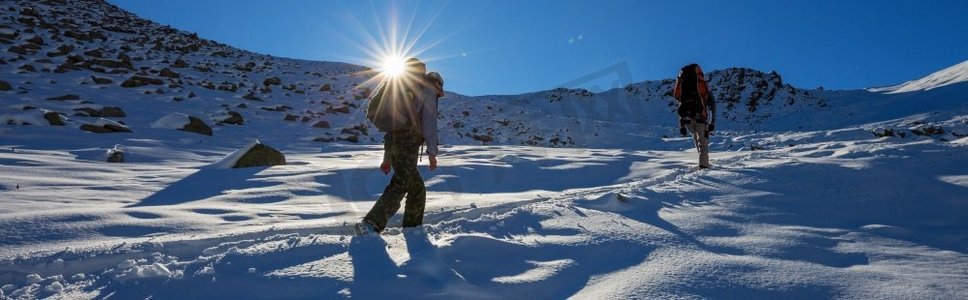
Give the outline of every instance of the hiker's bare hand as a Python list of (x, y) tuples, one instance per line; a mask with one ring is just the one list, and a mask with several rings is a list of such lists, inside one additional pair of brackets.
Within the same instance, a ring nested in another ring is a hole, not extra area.
[(429, 170), (433, 171), (434, 170), (437, 168), (437, 160), (435, 155), (429, 155)]
[(380, 166), (381, 171), (385, 174), (387, 174), (389, 173), (391, 169), (391, 165), (390, 162), (386, 161), (383, 161)]

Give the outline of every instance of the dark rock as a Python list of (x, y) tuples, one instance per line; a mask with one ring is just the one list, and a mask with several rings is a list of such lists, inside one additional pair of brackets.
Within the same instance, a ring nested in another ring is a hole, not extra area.
[(318, 128), (331, 128), (330, 124), (326, 121), (324, 120), (322, 120), (317, 122), (311, 127)]
[(350, 136), (342, 137), (341, 136), (340, 140), (346, 141), (354, 143), (358, 143), (359, 141), (359, 137), (356, 135), (348, 135)]
[(480, 135), (476, 134), (471, 137), (475, 140), (477, 140), (483, 143), (486, 143), (491, 142), (494, 140), (493, 136), (489, 135)]
[(36, 72), (36, 68), (32, 65), (30, 64), (27, 64), (20, 66), (19, 69), (28, 72)]
[(59, 47), (58, 47), (56, 51), (52, 51), (47, 53), (48, 58), (49, 57), (56, 57), (66, 55), (73, 51), (75, 47), (72, 45), (63, 45)]
[(44, 113), (44, 118), (53, 126), (65, 126), (65, 124), (60, 114), (56, 112), (50, 111), (48, 111)]
[(99, 111), (101, 117), (126, 117), (126, 114), (120, 107), (106, 106)]
[(160, 85), (164, 84), (164, 81), (160, 79), (140, 76), (132, 76), (132, 77), (123, 82), (120, 86), (127, 88), (144, 86), (149, 84), (154, 85)]
[(294, 121), (298, 120), (299, 117), (295, 115), (287, 114), (286, 115), (284, 118), (284, 121)]
[(180, 58), (178, 58), (171, 66), (171, 67), (176, 68), (185, 68), (189, 67), (189, 64), (187, 62)]
[(12, 90), (12, 87), (8, 82), (0, 80), (0, 91), (8, 91)]
[(91, 77), (92, 79), (95, 84), (112, 84), (113, 82), (114, 81), (108, 78), (103, 78), (92, 76)]
[(230, 112), (226, 112), (230, 115), (229, 117), (218, 122), (218, 124), (224, 124), (243, 125), (244, 121), (243, 117), (240, 113), (232, 111), (228, 111)]
[(331, 92), (332, 90), (332, 85), (329, 83), (325, 83), (319, 90), (319, 91), (324, 92)]
[(163, 68), (160, 72), (159, 76), (170, 78), (180, 78), (180, 74), (172, 71), (168, 68)]
[(16, 45), (8, 48), (8, 52), (17, 54), (24, 55), (32, 54), (32, 52), (28, 51), (28, 49), (22, 46), (18, 46)]
[(881, 128), (877, 128), (871, 131), (872, 135), (873, 134), (877, 137), (890, 137), (895, 136), (895, 131), (892, 129), (888, 128), (888, 129)]
[(94, 50), (85, 51), (83, 54), (87, 56), (98, 58), (104, 58), (104, 54), (103, 53), (100, 49), (92, 49)]
[(43, 39), (39, 36), (35, 36), (31, 38), (26, 40), (28, 42), (37, 45), (45, 45), (45, 43)]
[(339, 107), (327, 107), (326, 112), (329, 113), (342, 113), (346, 114), (350, 113), (350, 109), (347, 105), (343, 105)]
[(210, 136), (212, 135), (212, 128), (206, 124), (200, 119), (195, 117), (189, 116), (189, 124), (187, 124), (180, 130), (197, 133)]
[(263, 166), (283, 165), (286, 163), (285, 156), (277, 150), (260, 143), (253, 147), (239, 158), (233, 168), (241, 168)]
[(80, 100), (80, 98), (78, 95), (70, 94), (60, 96), (47, 98), (46, 100), (60, 101), (75, 100)]
[(80, 126), (81, 131), (82, 130), (97, 133), (107, 133), (128, 132), (132, 131), (126, 127), (110, 124), (106, 124), (103, 126), (98, 126), (90, 124), (84, 124)]
[(124, 161), (124, 152), (122, 151), (112, 151), (108, 157), (106, 162), (117, 163), (123, 163)]
[(281, 79), (278, 77), (269, 77), (264, 80), (263, 83), (265, 86), (276, 85), (281, 85), (282, 83)]
[(336, 140), (332, 137), (319, 137), (312, 140), (315, 142), (332, 142)]
[(910, 130), (913, 134), (923, 136), (940, 135), (945, 133), (944, 129), (940, 126), (932, 125), (923, 125)]
[(100, 115), (99, 111), (89, 107), (83, 107), (81, 108), (77, 108), (73, 110), (76, 112), (74, 116), (81, 116), (96, 117)]
[(252, 101), (264, 101), (259, 97), (254, 94), (255, 93), (250, 92), (248, 93), (241, 98)]
[(88, 61), (89, 64), (94, 65), (98, 65), (109, 68), (134, 70), (134, 66), (132, 65), (130, 61), (121, 61), (105, 59), (93, 59)]

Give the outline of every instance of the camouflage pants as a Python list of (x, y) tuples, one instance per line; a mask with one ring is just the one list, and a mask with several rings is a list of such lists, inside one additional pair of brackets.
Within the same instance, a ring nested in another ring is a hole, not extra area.
[(384, 145), (393, 170), (393, 177), (376, 203), (363, 220), (370, 221), (379, 232), (385, 228), (390, 217), (398, 211), (401, 205), (401, 201), (406, 194), (403, 227), (414, 227), (422, 224), (426, 198), (426, 192), (424, 182), (417, 168), (417, 164), (419, 148), (423, 142), (423, 138), (416, 134), (410, 133), (388, 133), (384, 139)]
[(709, 158), (709, 141), (708, 137), (707, 124), (692, 120), (691, 122), (686, 124), (686, 126), (692, 134), (693, 139), (699, 153), (699, 165), (705, 167), (710, 167)]

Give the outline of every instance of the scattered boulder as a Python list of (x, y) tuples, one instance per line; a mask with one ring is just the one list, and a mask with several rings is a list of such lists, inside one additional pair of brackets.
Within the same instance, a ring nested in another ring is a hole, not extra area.
[(164, 84), (164, 81), (160, 79), (140, 76), (132, 76), (132, 77), (123, 82), (121, 86), (126, 88), (137, 87), (148, 85), (160, 85)]
[(59, 113), (51, 111), (45, 111), (43, 117), (53, 126), (64, 126), (67, 124), (65, 124), (63, 119)]
[(32, 54), (33, 51), (31, 51), (25, 47), (23, 46), (22, 46), (15, 45), (8, 48), (8, 52), (17, 54), (24, 55)]
[(319, 90), (319, 91), (324, 92), (331, 92), (332, 90), (332, 85), (329, 83), (325, 83)]
[(212, 128), (199, 118), (176, 112), (169, 114), (154, 122), (150, 126), (153, 128), (159, 128), (179, 130), (197, 133), (212, 136)]
[(349, 114), (350, 110), (349, 106), (343, 105), (342, 106), (336, 107), (327, 107), (326, 112), (329, 113), (338, 113)]
[(56, 51), (52, 51), (47, 53), (48, 58), (49, 57), (56, 57), (66, 55), (68, 54), (76, 48), (72, 45), (63, 45), (59, 47), (58, 47)]
[(106, 154), (107, 158), (107, 162), (116, 163), (123, 163), (124, 161), (124, 151), (121, 145), (116, 145), (113, 149), (109, 149)]
[(108, 106), (102, 107), (98, 110), (96, 107), (88, 106), (84, 106), (73, 109), (76, 111), (83, 113), (91, 117), (126, 117), (126, 113), (119, 107)]
[(934, 125), (920, 125), (915, 127), (910, 130), (913, 134), (923, 136), (941, 135), (945, 133), (944, 129), (940, 126)]
[(225, 124), (242, 125), (244, 124), (244, 120), (241, 114), (237, 112), (233, 111), (229, 111), (226, 113), (230, 116), (216, 123), (219, 124)]
[(189, 67), (189, 64), (187, 62), (180, 58), (178, 58), (171, 66), (171, 67), (176, 68), (185, 68)]
[(98, 58), (104, 58), (104, 54), (103, 53), (100, 49), (92, 49), (94, 50), (85, 51), (83, 54), (87, 56)]
[(26, 72), (35, 72), (37, 71), (35, 67), (31, 64), (25, 64), (21, 66), (18, 69)]
[(317, 122), (311, 127), (318, 128), (331, 128), (330, 124), (326, 121), (324, 120), (322, 120)]
[(260, 143), (257, 143), (245, 152), (236, 162), (231, 168), (240, 168), (264, 166), (284, 165), (286, 163), (285, 156), (280, 151)]
[(263, 83), (265, 86), (276, 85), (281, 85), (282, 83), (281, 79), (278, 77), (269, 77), (264, 80)]
[(353, 143), (358, 143), (359, 141), (359, 137), (356, 135), (349, 135), (347, 136), (341, 137), (338, 139), (345, 141)]
[(130, 61), (126, 61), (124, 60), (120, 61), (107, 59), (93, 59), (88, 61), (89, 64), (94, 65), (98, 65), (109, 68), (118, 69), (123, 69), (134, 70), (134, 67)]
[(60, 96), (47, 98), (46, 100), (59, 101), (79, 100), (80, 100), (80, 96), (73, 94), (68, 94)]
[(256, 96), (253, 92), (250, 92), (248, 93), (241, 98), (252, 101), (263, 101), (260, 97)]
[(126, 113), (119, 107), (109, 106), (104, 106), (100, 111), (100, 116), (105, 117), (125, 117)]
[(297, 121), (299, 117), (299, 116), (296, 115), (286, 114), (285, 118), (284, 116), (284, 121)]
[(170, 78), (176, 78), (174, 79), (180, 78), (180, 74), (173, 71), (168, 68), (163, 68), (160, 72), (159, 76)]
[(472, 136), (473, 139), (479, 141), (483, 143), (488, 143), (493, 141), (494, 140), (493, 136), (489, 135), (480, 135), (476, 134)]
[(212, 128), (206, 124), (200, 119), (195, 117), (189, 116), (189, 123), (184, 126), (181, 130), (191, 132), (197, 133), (210, 136), (212, 135)]
[(0, 91), (9, 91), (13, 89), (11, 85), (7, 82), (2, 80), (0, 80)]
[(103, 78), (99, 77), (91, 76), (92, 80), (95, 84), (103, 85), (104, 84), (112, 84), (113, 82), (114, 81), (108, 78)]
[(128, 132), (132, 132), (129, 128), (116, 122), (105, 119), (101, 119), (94, 124), (84, 124), (80, 126), (81, 130), (97, 133), (107, 133)]
[(888, 129), (882, 128), (877, 128), (871, 131), (876, 137), (891, 137), (896, 135), (895, 131), (893, 129), (887, 128)]

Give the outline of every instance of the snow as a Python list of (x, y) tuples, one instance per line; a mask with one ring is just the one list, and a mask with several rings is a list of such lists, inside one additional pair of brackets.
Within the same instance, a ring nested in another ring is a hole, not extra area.
[(876, 88), (868, 89), (872, 92), (885, 93), (889, 94), (902, 93), (916, 91), (925, 91), (945, 86), (968, 81), (968, 59), (966, 61), (936, 72), (919, 79), (906, 82), (902, 84), (888, 87)]
[(213, 163), (208, 167), (218, 169), (227, 169), (231, 168), (249, 151), (255, 146), (260, 144), (259, 140), (255, 140), (246, 145), (245, 146), (230, 153), (221, 159)]
[[(182, 76), (163, 85), (129, 88), (118, 86), (129, 76), (85, 70), (62, 73), (15, 71), (23, 63), (54, 69), (67, 58), (46, 56), (55, 44), (23, 59), (8, 52), (1, 52), (0, 78), (16, 88), (2, 93), (0, 112), (4, 120), (27, 121), (33, 125), (0, 125), (0, 296), (10, 298), (130, 299), (289, 298), (627, 298), (840, 298), (967, 299), (968, 161), (968, 83), (960, 82), (902, 93), (806, 90), (779, 84), (778, 75), (743, 69), (710, 72), (714, 90), (724, 96), (723, 115), (711, 140), (713, 169), (698, 170), (691, 140), (677, 136), (667, 91), (671, 80), (645, 82), (597, 93), (558, 89), (522, 95), (469, 97), (450, 92), (441, 102), (442, 153), (438, 171), (428, 171), (425, 158), (419, 165), (429, 191), (424, 227), (401, 229), (399, 213), (382, 236), (356, 237), (351, 228), (372, 206), (390, 178), (377, 169), (382, 159), (382, 135), (363, 123), (361, 85), (366, 78), (363, 66), (268, 57), (209, 42), (196, 52), (159, 51), (136, 47), (127, 53), (150, 76), (179, 59), (214, 71), (171, 67)], [(123, 107), (126, 118), (72, 117), (71, 122), (128, 125), (133, 133), (90, 134), (72, 126), (42, 126), (44, 111), (68, 113), (79, 107)], [(265, 168), (230, 169), (244, 152), (262, 141), (286, 153), (287, 164)], [(124, 40), (155, 36), (172, 46), (181, 33), (166, 34), (160, 29), (136, 35), (103, 30), (108, 39), (77, 42), (82, 49), (102, 48), (113, 58)], [(38, 6), (40, 13), (83, 14), (109, 19), (125, 13), (98, 5), (71, 5)], [(186, 125), (188, 112), (213, 126), (212, 137), (176, 130)], [(263, 79), (275, 75), (304, 94), (277, 85), (262, 93)], [(740, 77), (765, 84), (766, 89), (734, 89)], [(218, 124), (230, 110), (245, 116), (245, 124)], [(235, 92), (204, 87), (205, 83), (245, 83)], [(105, 152), (124, 150), (125, 163), (105, 163)], [(0, 13), (21, 17), (15, 4), (3, 2)], [(776, 97), (762, 99), (751, 113), (749, 100), (763, 91)], [(913, 133), (937, 126), (945, 131), (930, 136)], [(82, 100), (45, 100), (68, 93), (78, 95)], [(91, 76), (113, 79), (115, 84), (93, 84)], [(18, 22), (0, 31), (24, 32), (24, 25)], [(332, 128), (313, 128), (317, 121), (328, 121)], [(243, 99), (252, 90), (261, 100)], [(35, 29), (46, 41), (52, 37), (46, 31)], [(359, 143), (337, 139), (358, 136)], [(328, 82), (334, 90), (319, 91)]]
[(151, 128), (176, 129), (182, 129), (186, 125), (190, 123), (189, 115), (184, 114), (175, 112), (164, 116), (151, 124)]
[(50, 126), (49, 122), (44, 118), (44, 114), (49, 111), (45, 110), (28, 110), (28, 111), (16, 113), (8, 113), (0, 115), (0, 124), (16, 125), (27, 124), (39, 126)]

